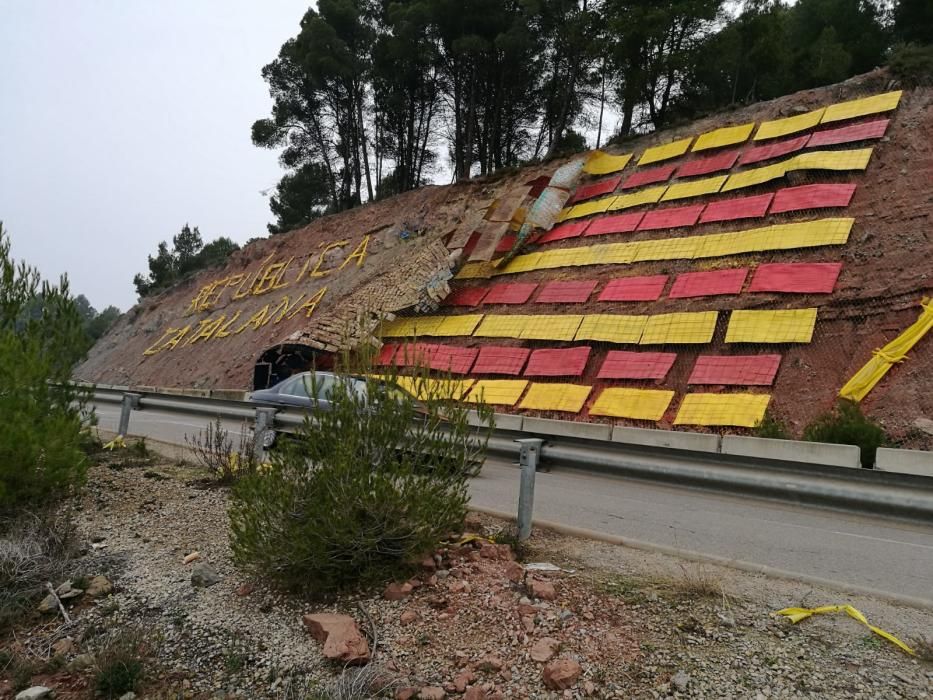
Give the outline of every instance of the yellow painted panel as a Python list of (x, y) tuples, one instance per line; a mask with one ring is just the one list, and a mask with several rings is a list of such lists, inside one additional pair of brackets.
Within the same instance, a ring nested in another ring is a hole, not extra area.
[(814, 151), (798, 155), (786, 162), (786, 171), (814, 169), (846, 171), (851, 170), (865, 170), (872, 154), (873, 148), (858, 149), (834, 151)]
[(726, 343), (810, 343), (817, 318), (818, 308), (805, 308), (788, 310), (736, 310), (731, 313), (725, 340)]
[(476, 382), (465, 400), (475, 403), (483, 401), (488, 404), (514, 406), (527, 386), (528, 380), (493, 380), (481, 379)]
[(682, 155), (687, 152), (694, 137), (688, 137), (667, 144), (650, 148), (644, 152), (638, 162), (639, 166), (670, 159)]
[(591, 264), (627, 264), (633, 262), (640, 245), (638, 242), (628, 242), (624, 243), (603, 244), (592, 246)]
[(468, 315), (461, 315), (444, 317), (438, 327), (433, 331), (432, 335), (437, 336), (470, 336), (483, 318), (483, 314), (470, 314)]
[(573, 339), (583, 319), (583, 315), (529, 315), (521, 335), (521, 339), (552, 340), (569, 341)]
[(700, 135), (693, 147), (693, 152), (741, 143), (747, 140), (755, 126), (754, 122), (731, 127), (724, 127)]
[(445, 317), (439, 316), (423, 316), (421, 317), (401, 317), (383, 326), (383, 337), (405, 337), (428, 336), (434, 335), (437, 328), (445, 319)]
[(868, 115), (890, 111), (896, 109), (903, 91), (894, 91), (865, 98), (834, 104), (826, 108), (820, 123), (828, 123)]
[(756, 168), (728, 176), (728, 179), (721, 189), (722, 192), (730, 191), (760, 184), (783, 177), (786, 172), (786, 161), (762, 167)]
[(561, 209), (554, 223), (558, 223), (562, 222), (568, 218), (573, 208), (572, 206), (570, 207), (565, 207)]
[(613, 173), (624, 169), (632, 157), (632, 154), (614, 155), (606, 153), (600, 150), (596, 150), (591, 153), (582, 169), (589, 174), (598, 175)]
[(529, 318), (529, 315), (497, 315), (491, 314), (485, 316), (482, 321), (473, 333), (473, 337), (493, 337), (520, 338), (523, 330)]
[(641, 345), (675, 343), (679, 344), (688, 343), (711, 343), (714, 334), (718, 316), (718, 312), (714, 311), (688, 312), (656, 315), (649, 318), (640, 341)]
[(634, 256), (633, 262), (685, 259), (693, 259), (702, 241), (702, 237), (686, 237), (680, 238), (649, 240), (636, 242), (637, 249)]
[(540, 258), (535, 269), (550, 269), (575, 266), (584, 266), (592, 264), (594, 254), (593, 247), (589, 246), (578, 247), (552, 250), (546, 251), (540, 254)]
[(585, 316), (576, 333), (575, 341), (590, 340), (626, 344), (638, 344), (649, 316), (640, 315), (596, 314)]
[(425, 377), (418, 377), (398, 376), (395, 381), (401, 388), (422, 401), (433, 400), (461, 400), (476, 381), (472, 379), (458, 379), (450, 380)]
[(675, 391), (633, 389), (629, 388), (608, 388), (601, 393), (589, 410), (589, 414), (595, 416), (607, 416), (632, 419), (657, 421), (662, 418), (674, 396)]
[(474, 262), (463, 265), (455, 277), (457, 279), (468, 279), (487, 278), (491, 277), (494, 271), (489, 262)]
[(518, 255), (506, 264), (503, 268), (497, 269), (496, 274), (510, 274), (523, 272), (538, 269), (538, 265), (543, 253), (535, 253)]
[(568, 214), (565, 218), (570, 219), (578, 218), (604, 212), (607, 211), (616, 198), (615, 195), (581, 203), (573, 206)]
[(593, 387), (582, 385), (568, 384), (533, 383), (518, 408), (534, 410), (548, 410), (575, 413), (580, 413)]
[(667, 201), (695, 197), (719, 192), (722, 187), (730, 176), (726, 175), (722, 175), (689, 182), (683, 182), (670, 185), (662, 197), (660, 201)]
[(667, 189), (666, 185), (646, 189), (633, 193), (620, 195), (616, 197), (614, 202), (610, 206), (608, 211), (613, 211), (649, 204), (657, 203), (661, 198)]
[(755, 427), (763, 420), (770, 398), (770, 394), (727, 394), (693, 393), (684, 398), (674, 422), (677, 425), (723, 426)]
[(879, 350), (875, 350), (872, 357), (844, 386), (839, 393), (841, 397), (857, 402), (861, 401), (884, 376), (892, 366), (906, 358), (907, 354), (933, 327), (933, 299), (928, 298), (921, 301), (922, 311), (918, 320), (893, 340)]
[(756, 141), (789, 135), (815, 127), (819, 124), (824, 114), (825, 108), (820, 108), (807, 113), (782, 119), (765, 122), (760, 125), (754, 137)]

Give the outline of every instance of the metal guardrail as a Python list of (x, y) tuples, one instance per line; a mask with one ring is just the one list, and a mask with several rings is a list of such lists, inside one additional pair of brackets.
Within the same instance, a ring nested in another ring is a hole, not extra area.
[[(567, 468), (718, 491), (753, 495), (794, 503), (811, 504), (851, 511), (933, 522), (933, 475), (856, 468), (830, 463), (843, 453), (835, 451), (827, 455), (812, 443), (762, 440), (761, 454), (774, 456), (749, 456), (757, 451), (742, 448), (729, 453), (708, 450), (706, 444), (695, 442), (699, 449), (684, 448), (660, 430), (656, 440), (645, 439), (646, 430), (636, 429), (634, 442), (623, 442), (624, 431), (611, 439), (575, 436), (571, 422), (527, 420), (528, 427), (538, 427), (537, 431), (494, 428), (487, 447), (492, 454), (525, 459), (518, 440), (539, 439), (543, 441), (534, 456), (538, 469)], [(122, 389), (95, 388), (94, 402), (122, 405), (119, 433), (128, 434), (132, 410), (152, 410), (241, 421), (250, 419), (260, 432), (267, 427), (294, 428), (305, 419), (301, 410), (274, 408), (246, 401), (149, 392), (127, 392)], [(502, 420), (510, 429), (522, 424), (512, 420)], [(549, 423), (561, 424), (550, 429)], [(779, 442), (783, 445), (764, 445)]]

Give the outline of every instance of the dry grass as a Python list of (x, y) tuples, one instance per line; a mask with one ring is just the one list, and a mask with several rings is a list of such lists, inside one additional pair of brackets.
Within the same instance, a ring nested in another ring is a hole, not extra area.
[(933, 636), (922, 636), (910, 640), (910, 644), (914, 650), (918, 658), (926, 662), (933, 663)]
[(680, 565), (682, 576), (671, 581), (674, 591), (686, 598), (699, 599), (710, 599), (725, 596), (721, 579), (711, 571), (701, 566), (692, 566)]
[(290, 678), (282, 693), (282, 700), (365, 700), (378, 697), (391, 697), (399, 682), (375, 663), (362, 667), (346, 667), (340, 675), (322, 685), (307, 678)]

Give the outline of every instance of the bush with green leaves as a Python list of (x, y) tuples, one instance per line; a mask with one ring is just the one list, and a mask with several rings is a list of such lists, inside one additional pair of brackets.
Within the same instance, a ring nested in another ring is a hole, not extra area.
[(86, 468), (86, 458), (82, 451), (82, 415), (86, 400), (86, 391), (68, 385), (72, 368), (86, 347), (82, 320), (69, 293), (67, 280), (63, 277), (57, 286), (41, 280), (37, 271), (23, 263), (17, 264), (10, 255), (10, 242), (0, 224), (0, 515), (52, 501), (83, 480)]
[(877, 448), (888, 444), (888, 438), (883, 428), (874, 421), (863, 414), (858, 403), (847, 400), (840, 399), (833, 410), (818, 417), (804, 429), (803, 439), (807, 441), (853, 445), (860, 447), (862, 468), (873, 468)]
[(311, 381), (309, 395), (327, 397), (331, 410), (312, 409), (293, 439), (281, 439), (271, 453), (269, 467), (248, 475), (235, 484), (230, 512), (232, 550), (239, 565), (285, 588), (319, 596), (378, 584), (403, 574), (449, 535), (462, 527), (468, 501), (468, 480), (483, 461), (492, 414), (484, 405), (476, 406), (480, 427), (471, 425), (468, 406), (448, 399), (455, 380), (430, 378), (421, 371), (415, 378), (374, 377), (364, 371)]

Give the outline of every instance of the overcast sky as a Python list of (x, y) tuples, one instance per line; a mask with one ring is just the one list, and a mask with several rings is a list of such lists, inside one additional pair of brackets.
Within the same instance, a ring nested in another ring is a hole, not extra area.
[(205, 240), (225, 235), (239, 242), (267, 232), (268, 202), (259, 192), (275, 184), (282, 173), (274, 153), (251, 145), (250, 124), (269, 113), (272, 104), (259, 72), (286, 39), (295, 34), (309, 0), (82, 0), (0, 0), (0, 219), (11, 236), (14, 257), (27, 259), (49, 279), (67, 271), (74, 293), (84, 293), (98, 310), (112, 303), (125, 310), (137, 300), (131, 282), (134, 273), (147, 270), (146, 258), (160, 240), (170, 239), (186, 221), (198, 226)]

